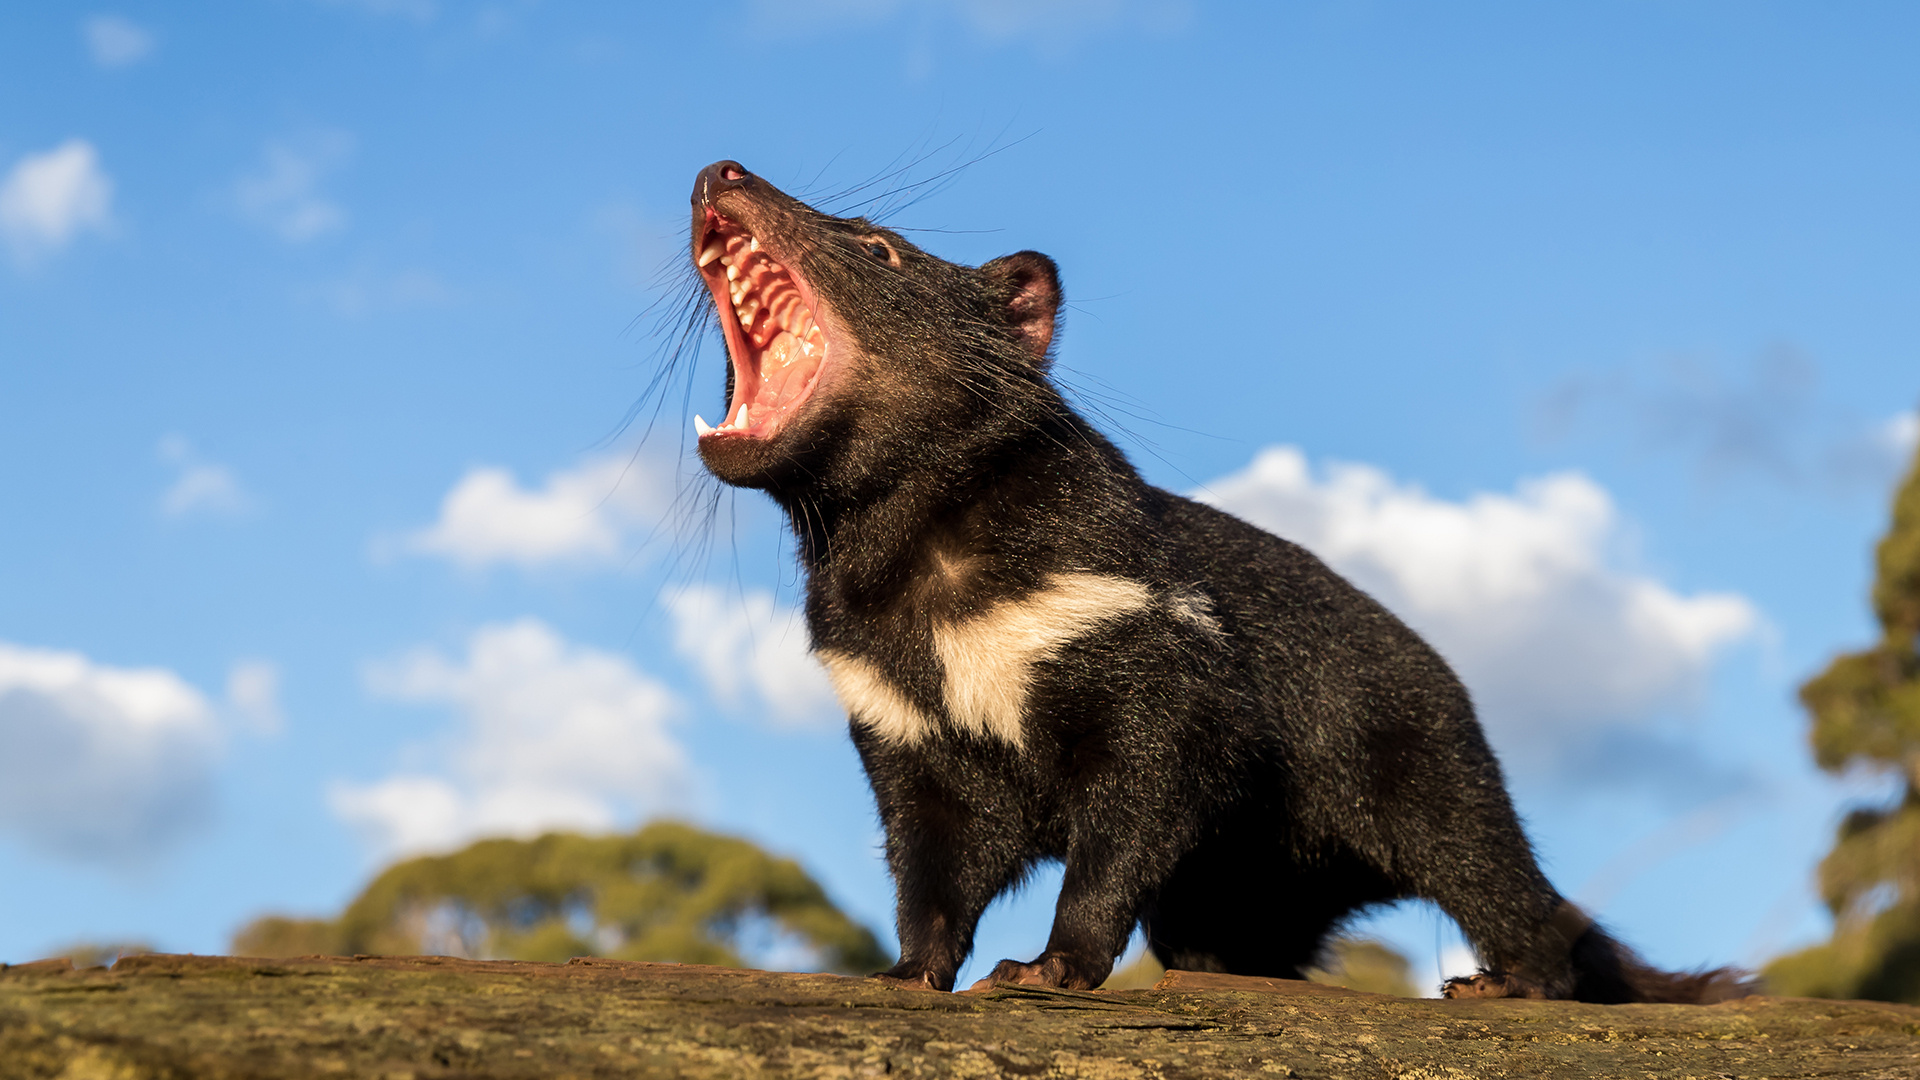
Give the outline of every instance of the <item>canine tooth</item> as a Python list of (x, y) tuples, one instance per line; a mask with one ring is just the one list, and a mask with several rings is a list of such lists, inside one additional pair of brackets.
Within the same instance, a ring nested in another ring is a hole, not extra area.
[(720, 241), (716, 239), (703, 249), (698, 257), (697, 266), (703, 269), (715, 260), (724, 258), (724, 248)]
[(756, 237), (750, 238), (748, 247), (751, 252), (758, 252), (760, 249), (760, 245)]
[(750, 424), (749, 417), (749, 406), (743, 402), (739, 409), (737, 418), (734, 426), (741, 430), (747, 430)]
[(694, 424), (698, 436), (704, 436), (712, 433), (715, 429), (705, 421), (699, 414), (694, 415)]

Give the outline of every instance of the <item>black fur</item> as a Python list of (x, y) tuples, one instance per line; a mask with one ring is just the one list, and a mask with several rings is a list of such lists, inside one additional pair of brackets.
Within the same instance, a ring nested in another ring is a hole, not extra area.
[[(1049, 258), (1027, 251), (973, 269), (934, 258), (894, 231), (813, 211), (730, 161), (703, 170), (694, 194), (694, 254), (725, 229), (748, 232), (810, 288), (833, 347), (814, 394), (772, 438), (703, 437), (701, 455), (720, 480), (767, 491), (789, 515), (807, 579), (806, 616), (816, 651), (863, 660), (936, 727), (920, 742), (887, 741), (857, 714), (850, 727), (876, 796), (897, 891), (901, 962), (883, 977), (948, 990), (968, 953), (981, 912), (1040, 860), (1061, 859), (1066, 871), (1047, 950), (1030, 964), (1003, 960), (992, 978), (1084, 988), (1102, 983), (1137, 922), (1163, 964), (1192, 970), (1299, 977), (1343, 919), (1365, 906), (1413, 896), (1433, 901), (1456, 920), (1489, 970), (1452, 992), (1613, 1000), (1715, 1000), (1739, 989), (1725, 973), (1675, 977), (1648, 968), (1568, 905), (1538, 869), (1464, 688), (1440, 656), (1393, 615), (1303, 549), (1217, 510), (1145, 484), (1119, 450), (1068, 405), (1047, 374), (1061, 294)], [(962, 728), (948, 712), (934, 631), (1032, 595), (1058, 573), (1093, 573), (1144, 585), (1154, 602), (1074, 637), (1035, 663), (1019, 745)]]

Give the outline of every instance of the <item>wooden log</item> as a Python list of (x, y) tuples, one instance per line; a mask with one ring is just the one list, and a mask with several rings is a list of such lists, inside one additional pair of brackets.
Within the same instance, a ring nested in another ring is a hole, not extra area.
[(1230, 1076), (1418, 1080), (1494, 1077), (1596, 1078), (1829, 1077), (1911, 1079), (1920, 1075), (1920, 1008), (1890, 1004), (1758, 997), (1707, 1007), (1392, 998), (1300, 982), (1172, 972), (1152, 990), (1077, 992), (1012, 987), (962, 995), (895, 989), (865, 979), (583, 959), (561, 964), (372, 957), (275, 959), (151, 955), (124, 958), (110, 970), (44, 962), (0, 968), (0, 1078), (164, 1078), (447, 1077), (1042, 1077), (1169, 1078)]

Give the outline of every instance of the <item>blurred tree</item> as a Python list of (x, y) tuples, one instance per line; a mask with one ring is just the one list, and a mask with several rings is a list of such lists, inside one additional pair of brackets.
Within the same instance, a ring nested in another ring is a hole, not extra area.
[(301, 919), (270, 915), (255, 919), (235, 934), (229, 949), (233, 955), (259, 957), (282, 957), (308, 955), (339, 955), (349, 951), (342, 947), (340, 927), (336, 921), (321, 919)]
[[(1410, 965), (1406, 958), (1390, 947), (1375, 939), (1335, 938), (1328, 948), (1323, 964), (1305, 972), (1308, 980), (1329, 985), (1405, 997), (1418, 996), (1410, 977)], [(1144, 953), (1134, 962), (1113, 972), (1102, 988), (1119, 990), (1151, 988), (1166, 972), (1150, 951)]]
[(66, 958), (75, 968), (110, 967), (122, 957), (150, 954), (155, 950), (147, 943), (133, 942), (76, 942), (51, 953), (51, 958)]
[(1775, 960), (1764, 972), (1771, 990), (1787, 995), (1871, 999), (1920, 1003), (1920, 457), (1918, 453), (1895, 499), (1891, 529), (1878, 547), (1874, 607), (1883, 635), (1874, 647), (1841, 656), (1801, 688), (1801, 699), (1812, 716), (1811, 742), (1819, 766), (1836, 773), (1861, 765), (1893, 774), (1900, 785), (1900, 796), (1888, 806), (1853, 810), (1840, 826), (1835, 846), (1820, 866), (1820, 886), (1836, 923), (1831, 941)]
[(596, 837), (554, 832), (533, 840), (485, 839), (453, 854), (410, 859), (383, 871), (337, 920), (303, 920), (267, 915), (242, 928), (232, 942), (236, 955), (281, 956), (315, 953), (417, 954), (555, 961), (574, 956), (868, 973), (892, 964), (873, 934), (841, 913), (796, 862), (771, 856), (748, 842), (665, 821), (631, 834)]
[(1395, 950), (1377, 940), (1340, 938), (1335, 941), (1323, 965), (1307, 972), (1308, 978), (1316, 982), (1353, 989), (1405, 997), (1418, 996), (1411, 979), (1409, 961)]

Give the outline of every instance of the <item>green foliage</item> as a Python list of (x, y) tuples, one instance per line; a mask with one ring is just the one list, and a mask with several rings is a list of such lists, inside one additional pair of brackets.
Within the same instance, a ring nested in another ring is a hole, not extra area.
[(1863, 765), (1898, 775), (1904, 790), (1892, 806), (1857, 810), (1842, 823), (1833, 849), (1820, 866), (1821, 893), (1836, 919), (1831, 941), (1776, 960), (1765, 973), (1774, 992), (1804, 996), (1860, 998), (1920, 1003), (1920, 458), (1918, 454), (1896, 497), (1891, 528), (1878, 547), (1874, 607), (1883, 634), (1870, 649), (1841, 656), (1800, 690), (1813, 722), (1810, 738), (1817, 763), (1832, 773)]
[(270, 916), (255, 921), (235, 936), (234, 952), (245, 955), (441, 953), (474, 957), (556, 961), (579, 955), (734, 966), (778, 962), (863, 975), (892, 963), (870, 931), (844, 916), (794, 861), (772, 857), (744, 840), (707, 833), (679, 823), (661, 822), (630, 835), (594, 836), (554, 833), (530, 840), (483, 840), (453, 854), (409, 859), (382, 872), (337, 920), (299, 920)]
[(1166, 969), (1161, 965), (1150, 951), (1145, 951), (1133, 963), (1114, 970), (1102, 985), (1101, 989), (1122, 990), (1149, 989), (1163, 977)]
[(258, 918), (236, 933), (231, 944), (231, 952), (235, 955), (261, 957), (287, 957), (309, 955), (338, 955), (349, 951), (342, 947), (340, 928), (336, 921), (320, 919), (303, 919), (269, 915)]
[(1409, 961), (1395, 950), (1376, 940), (1340, 938), (1335, 940), (1323, 965), (1308, 972), (1309, 979), (1316, 982), (1358, 990), (1404, 997), (1418, 996), (1411, 980)]
[(50, 953), (50, 958), (67, 958), (75, 968), (110, 967), (122, 957), (145, 955), (155, 951), (150, 945), (138, 942), (83, 942), (74, 943)]
[[(1410, 964), (1406, 958), (1385, 944), (1372, 939), (1336, 938), (1328, 948), (1325, 963), (1307, 972), (1307, 978), (1318, 983), (1377, 993), (1406, 997), (1418, 996), (1410, 977)], [(1135, 962), (1115, 971), (1103, 985), (1104, 990), (1150, 989), (1166, 973), (1151, 952), (1145, 952)]]

